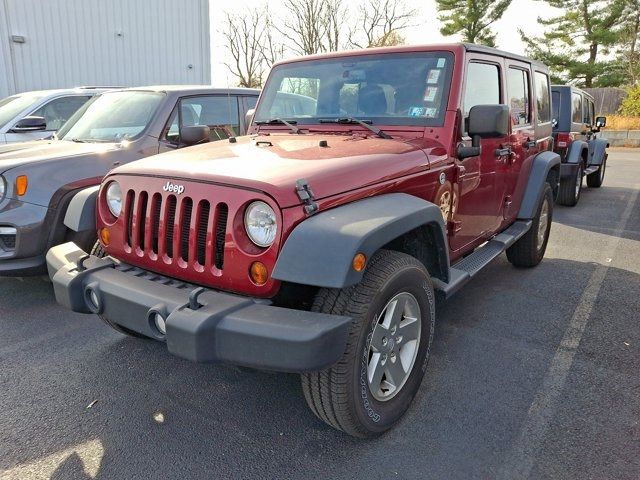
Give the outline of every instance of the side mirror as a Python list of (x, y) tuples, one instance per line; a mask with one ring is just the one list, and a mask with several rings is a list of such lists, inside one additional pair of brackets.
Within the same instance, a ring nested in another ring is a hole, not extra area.
[(598, 116), (600, 117), (596, 117), (595, 126), (598, 130), (602, 128), (606, 127), (607, 119), (605, 116)]
[(16, 133), (20, 133), (40, 131), (46, 131), (47, 123), (44, 117), (34, 116), (27, 116), (17, 122), (11, 130), (11, 132)]
[(509, 133), (510, 120), (509, 109), (508, 105), (476, 105), (470, 109), (468, 120), (468, 134), (472, 139), (472, 147), (462, 146), (458, 147), (458, 157), (461, 159), (481, 155), (481, 147), (480, 142), (482, 138), (499, 138), (507, 136)]
[(245, 115), (245, 126), (247, 130), (251, 124), (253, 117), (255, 113), (255, 109), (248, 109)]
[(183, 126), (180, 131), (180, 144), (186, 146), (191, 146), (203, 143), (208, 143), (210, 140), (210, 128), (207, 126)]

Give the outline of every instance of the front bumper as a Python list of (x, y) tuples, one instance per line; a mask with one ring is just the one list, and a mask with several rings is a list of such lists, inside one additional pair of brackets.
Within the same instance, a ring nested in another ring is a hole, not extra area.
[[(119, 262), (108, 257), (103, 259), (88, 255), (71, 242), (51, 248), (47, 255), (47, 263), (57, 302), (76, 312), (87, 313), (99, 313), (112, 322), (149, 337), (166, 342), (169, 353), (197, 362), (222, 362), (262, 369), (295, 372), (305, 372), (323, 369), (335, 363), (345, 351), (351, 320), (347, 317), (277, 307), (249, 298), (197, 287), (151, 273)], [(152, 319), (157, 312), (166, 320), (166, 335), (161, 334)], [(91, 296), (98, 297), (98, 305), (91, 304)]]

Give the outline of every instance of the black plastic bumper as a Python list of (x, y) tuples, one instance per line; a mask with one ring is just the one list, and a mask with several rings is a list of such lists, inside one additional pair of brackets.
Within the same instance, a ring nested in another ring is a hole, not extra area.
[[(250, 298), (195, 287), (117, 262), (109, 258), (102, 259), (88, 255), (71, 242), (50, 249), (47, 255), (47, 263), (57, 302), (76, 312), (87, 313), (100, 313), (112, 322), (149, 337), (166, 342), (169, 353), (197, 362), (222, 362), (264, 369), (294, 372), (314, 371), (328, 367), (337, 361), (345, 350), (351, 319), (346, 317), (275, 307)], [(158, 312), (166, 321), (166, 336), (155, 327), (153, 317)], [(97, 306), (90, 302), (91, 292), (100, 300)]]

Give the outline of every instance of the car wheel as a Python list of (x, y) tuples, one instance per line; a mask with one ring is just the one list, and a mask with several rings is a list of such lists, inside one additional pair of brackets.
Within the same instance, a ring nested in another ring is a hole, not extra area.
[(575, 176), (561, 179), (558, 195), (557, 202), (562, 205), (569, 206), (575, 206), (579, 201), (583, 180), (583, 168), (580, 163)]
[(545, 183), (544, 191), (538, 207), (537, 213), (528, 232), (510, 247), (506, 251), (508, 260), (516, 267), (533, 267), (540, 263), (545, 254), (552, 222), (553, 204), (553, 196), (551, 186), (547, 183)]
[(587, 175), (587, 183), (588, 187), (593, 188), (598, 188), (602, 185), (604, 178), (605, 174), (607, 157), (605, 156), (602, 163), (596, 172), (590, 173), (592, 174)]
[(398, 252), (382, 250), (373, 256), (360, 283), (345, 289), (321, 289), (317, 295), (313, 307), (314, 311), (350, 316), (353, 320), (345, 352), (336, 364), (326, 370), (301, 375), (302, 385), (307, 403), (316, 416), (331, 426), (357, 437), (370, 437), (378, 435), (392, 427), (405, 413), (418, 390), (425, 372), (433, 336), (435, 317), (435, 300), (431, 279), (423, 264), (411, 256)]
[[(137, 338), (143, 338), (147, 339), (148, 337), (126, 328), (109, 320), (108, 318), (101, 314), (98, 314), (98, 317), (111, 328), (125, 335)], [(106, 252), (102, 246), (99, 241), (96, 241), (91, 250), (91, 255), (101, 258), (103, 258), (106, 256)]]

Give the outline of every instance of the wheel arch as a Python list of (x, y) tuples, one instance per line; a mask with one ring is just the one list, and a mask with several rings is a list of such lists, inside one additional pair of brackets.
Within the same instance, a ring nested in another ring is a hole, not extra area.
[(545, 183), (549, 183), (554, 193), (554, 197), (557, 197), (558, 188), (560, 177), (560, 166), (561, 162), (560, 157), (557, 153), (550, 151), (546, 151), (537, 155), (534, 159), (527, 184), (518, 215), (518, 219), (533, 219), (536, 213), (537, 207), (543, 194)]
[[(391, 193), (368, 198), (321, 212), (305, 220), (295, 227), (284, 243), (273, 271), (273, 279), (291, 283), (331, 288), (342, 288), (359, 283), (363, 275), (352, 268), (353, 257), (358, 253), (363, 253), (368, 260), (379, 250), (384, 248), (411, 254), (423, 262), (429, 273), (448, 282), (449, 259), (444, 222), (440, 208), (431, 202), (403, 193)], [(421, 245), (421, 240), (427, 244)]]

